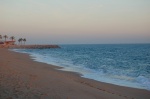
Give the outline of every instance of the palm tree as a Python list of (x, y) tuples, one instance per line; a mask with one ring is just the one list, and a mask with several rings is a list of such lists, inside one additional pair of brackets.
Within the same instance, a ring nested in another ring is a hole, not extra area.
[(16, 37), (12, 36), (9, 38), (13, 41), (15, 38)]
[(23, 39), (21, 38), (18, 39), (19, 45), (21, 41), (21, 46), (22, 44)]
[(2, 35), (0, 35), (0, 39), (2, 39)]
[(25, 45), (26, 39), (25, 37), (23, 40), (24, 41), (24, 45)]
[(18, 38), (19, 46), (21, 41), (20, 39), (19, 39)]
[(4, 35), (5, 41), (6, 43), (6, 39), (9, 37), (6, 35)]

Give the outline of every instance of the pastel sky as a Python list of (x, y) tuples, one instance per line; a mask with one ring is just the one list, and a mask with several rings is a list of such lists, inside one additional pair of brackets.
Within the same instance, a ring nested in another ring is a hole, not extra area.
[(150, 0), (0, 0), (0, 34), (2, 35), (15, 36), (17, 39), (21, 37), (27, 39), (27, 44), (52, 44), (50, 43), (57, 44), (87, 44), (118, 43), (150, 43)]

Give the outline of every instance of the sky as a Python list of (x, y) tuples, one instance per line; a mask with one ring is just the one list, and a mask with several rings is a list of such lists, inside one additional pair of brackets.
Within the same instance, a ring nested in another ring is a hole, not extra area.
[(20, 38), (26, 38), (28, 44), (96, 44), (127, 43), (150, 43), (150, 0), (0, 0), (0, 35), (15, 36), (17, 41), (19, 37)]

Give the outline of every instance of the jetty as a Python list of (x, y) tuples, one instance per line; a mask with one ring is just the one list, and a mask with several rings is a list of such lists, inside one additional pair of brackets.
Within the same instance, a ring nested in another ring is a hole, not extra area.
[(17, 49), (45, 49), (56, 48), (60, 48), (60, 46), (56, 45), (7, 45), (3, 46), (0, 46), (0, 48), (4, 48)]
[[(18, 44), (14, 43), (17, 41), (15, 41), (15, 37), (13, 36), (10, 37), (11, 40), (7, 40), (8, 36), (6, 35), (2, 36), (1, 34), (0, 37), (0, 48), (4, 48), (17, 49), (45, 49), (56, 48), (60, 48), (60, 46), (56, 45), (35, 45), (37, 44), (31, 45), (27, 45), (25, 44), (26, 40), (26, 38), (19, 38), (18, 40)], [(5, 40), (2, 39), (5, 38)], [(25, 43), (22, 43), (23, 42)]]

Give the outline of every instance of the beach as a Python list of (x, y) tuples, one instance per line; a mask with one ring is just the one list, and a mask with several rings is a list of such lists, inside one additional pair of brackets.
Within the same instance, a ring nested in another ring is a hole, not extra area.
[(76, 73), (62, 71), (58, 70), (60, 67), (34, 61), (31, 58), (28, 54), (24, 54), (10, 51), (7, 49), (0, 49), (0, 99), (150, 99), (150, 91), (142, 89), (138, 89), (114, 85), (100, 82), (80, 77), (80, 74)]

